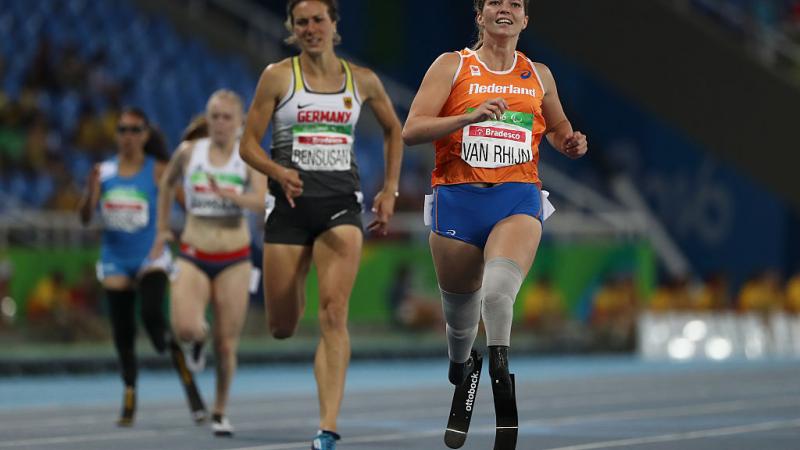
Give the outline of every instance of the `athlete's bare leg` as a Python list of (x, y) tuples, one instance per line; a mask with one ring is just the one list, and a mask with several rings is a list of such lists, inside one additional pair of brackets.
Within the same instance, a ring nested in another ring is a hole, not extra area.
[(495, 225), (488, 238), (484, 251), (485, 262), (500, 257), (511, 259), (518, 265), (524, 276), (527, 274), (533, 263), (542, 236), (542, 224), (536, 219), (528, 215), (515, 215), (506, 218)]
[(503, 220), (496, 225), (490, 234), (483, 252), (477, 247), (459, 240), (444, 237), (434, 233), (430, 234), (429, 242), (440, 287), (446, 291), (457, 293), (467, 293), (476, 291), (481, 287), (484, 262), (497, 257), (504, 257), (513, 260), (526, 274), (532, 265), (542, 235), (542, 225), (538, 220), (526, 215), (514, 215)]
[(471, 293), (480, 289), (482, 282), (484, 257), (482, 251), (478, 247), (459, 240), (444, 237), (432, 232), (429, 237), (429, 242), (439, 285), (442, 290), (459, 294)]
[(132, 282), (130, 278), (126, 276), (122, 275), (116, 275), (103, 278), (102, 283), (103, 288), (107, 290), (126, 290), (132, 288)]
[(263, 260), (263, 274), (265, 298), (265, 311), (270, 332), (276, 339), (285, 339), (291, 337), (296, 331), (299, 321), (303, 314), (305, 306), (305, 285), (310, 266), (312, 249), (308, 246), (277, 244), (266, 243), (264, 247)]
[(171, 285), (171, 297), (170, 306), (171, 324), (177, 339), (181, 342), (200, 342), (206, 338), (207, 328), (205, 313), (211, 294), (211, 286), (207, 275), (191, 263), (179, 258), (177, 262), (178, 275)]
[(362, 231), (355, 226), (344, 225), (330, 229), (318, 237), (313, 248), (313, 259), (318, 273), (320, 296), (319, 315), (321, 338), (315, 357), (315, 375), (317, 383), (320, 406), (320, 430), (337, 431), (337, 420), (343, 397), (346, 373), (350, 358), (350, 341), (347, 324), (349, 299), (359, 267), (363, 237)]
[(237, 351), (240, 335), (245, 319), (249, 302), (249, 292), (250, 278), (252, 266), (250, 261), (239, 263), (227, 268), (216, 277), (213, 283), (213, 293), (212, 306), (214, 315), (213, 326), (214, 345), (217, 362), (216, 367), (216, 395), (213, 413), (224, 415), (229, 393), (230, 386), (236, 370), (237, 362)]
[[(541, 235), (541, 223), (532, 217), (524, 215), (516, 215), (503, 220), (495, 225), (483, 250), (461, 241), (440, 236), (434, 233), (430, 234), (430, 244), (440, 286), (443, 291), (444, 308), (446, 317), (450, 314), (448, 321), (448, 341), (450, 351), (462, 356), (471, 334), (477, 331), (476, 327), (481, 315), (487, 328), (487, 337), (494, 336), (495, 342), (510, 330), (513, 313), (513, 299), (508, 303), (497, 306), (496, 286), (496, 277), (489, 280), (490, 292), (484, 292), (488, 297), (480, 300), (483, 304), (475, 304), (475, 296), (468, 297), (469, 304), (457, 304), (453, 300), (464, 301), (459, 295), (470, 295), (477, 292), (482, 287), (485, 264), (498, 258), (504, 258), (512, 261), (522, 274), (522, 280), (531, 267)], [(459, 366), (460, 361), (452, 362), (449, 374), (451, 381), (461, 378), (468, 366)], [(493, 268), (490, 276), (497, 277)], [(465, 316), (465, 311), (474, 311)], [(513, 286), (504, 286), (511, 290)]]

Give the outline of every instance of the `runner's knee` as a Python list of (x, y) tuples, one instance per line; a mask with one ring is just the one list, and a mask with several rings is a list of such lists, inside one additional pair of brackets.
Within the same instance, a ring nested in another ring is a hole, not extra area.
[(320, 305), (321, 303), (319, 314), (320, 325), (323, 330), (339, 330), (347, 328), (347, 321), (348, 309), (346, 299), (320, 298)]
[(231, 356), (236, 354), (237, 347), (237, 343), (236, 339), (228, 338), (224, 338), (219, 340), (215, 344), (215, 348), (218, 358), (223, 359), (223, 360)]
[(205, 326), (201, 323), (196, 324), (188, 323), (182, 323), (179, 321), (173, 325), (174, 329), (174, 333), (178, 340), (182, 342), (196, 342), (204, 340), (206, 336), (206, 331)]

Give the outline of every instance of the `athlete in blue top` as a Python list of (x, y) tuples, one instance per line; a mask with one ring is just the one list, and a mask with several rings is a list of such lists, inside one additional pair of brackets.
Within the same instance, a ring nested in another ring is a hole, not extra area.
[(122, 112), (117, 128), (117, 155), (94, 167), (80, 205), (81, 223), (89, 223), (98, 207), (104, 227), (100, 260), (97, 265), (98, 277), (102, 284), (109, 303), (109, 310), (115, 346), (118, 353), (125, 390), (122, 413), (117, 423), (121, 426), (132, 426), (136, 408), (136, 390), (137, 367), (134, 347), (136, 331), (135, 299), (138, 293), (142, 300), (141, 316), (149, 336), (156, 350), (161, 354), (169, 347), (175, 365), (184, 383), (195, 421), (203, 421), (206, 415), (205, 408), (195, 388), (191, 373), (187, 370), (181, 349), (172, 341), (163, 312), (163, 302), (173, 257), (165, 250), (157, 259), (148, 259), (148, 253), (155, 236), (156, 203), (158, 188), (157, 181), (163, 172), (168, 157), (163, 139), (157, 131), (150, 129), (146, 116), (140, 109), (130, 108)]

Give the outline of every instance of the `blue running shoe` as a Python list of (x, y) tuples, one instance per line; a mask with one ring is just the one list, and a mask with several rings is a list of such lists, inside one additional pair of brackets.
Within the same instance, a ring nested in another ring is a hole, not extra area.
[(311, 450), (336, 450), (336, 441), (339, 441), (341, 438), (339, 434), (333, 432), (320, 430), (315, 438), (312, 443)]

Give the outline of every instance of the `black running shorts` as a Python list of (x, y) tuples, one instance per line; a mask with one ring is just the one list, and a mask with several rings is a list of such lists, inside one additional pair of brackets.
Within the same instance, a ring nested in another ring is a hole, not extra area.
[(334, 227), (342, 225), (354, 225), (363, 231), (363, 225), (361, 217), (362, 207), (360, 200), (360, 193), (341, 196), (327, 197), (299, 197), (294, 199), (295, 208), (291, 208), (282, 191), (272, 193), (276, 198), (275, 207), (267, 219), (265, 226), (264, 241), (268, 243), (310, 246), (320, 234)]

